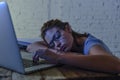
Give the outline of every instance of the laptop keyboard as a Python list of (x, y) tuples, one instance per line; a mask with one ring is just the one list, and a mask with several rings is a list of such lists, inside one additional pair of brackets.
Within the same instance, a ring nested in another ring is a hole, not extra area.
[(33, 63), (33, 61), (31, 60), (23, 59), (23, 63), (25, 68), (34, 66), (42, 64), (48, 64), (48, 62), (44, 60), (38, 62), (37, 64)]
[[(45, 60), (41, 59), (40, 58), (39, 62), (36, 63), (38, 64), (34, 63), (33, 62), (33, 61), (29, 59), (25, 59), (28, 57), (32, 58), (31, 57), (31, 55), (28, 55), (31, 53), (27, 52), (26, 53), (26, 48), (27, 46), (22, 45), (24, 46), (20, 45), (22, 47), (19, 47), (21, 52), (22, 58), (23, 58), (22, 61), (23, 59), (23, 64), (25, 68), (26, 68), (38, 65), (43, 64), (49, 64), (49, 62)], [(19, 42), (19, 44), (23, 44), (21, 43)], [(27, 54), (27, 55), (26, 56), (26, 54)]]

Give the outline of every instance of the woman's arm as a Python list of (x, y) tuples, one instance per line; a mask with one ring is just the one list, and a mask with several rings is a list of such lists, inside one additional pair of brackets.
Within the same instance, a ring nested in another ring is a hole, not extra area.
[(57, 52), (47, 49), (40, 49), (37, 51), (37, 55), (39, 55), (39, 57), (43, 58), (51, 62), (56, 63), (60, 63), (74, 66), (87, 69), (99, 71), (104, 72), (119, 73), (120, 73), (120, 60), (117, 58), (111, 55), (105, 51), (99, 46), (96, 47), (95, 45), (93, 48), (91, 48), (89, 55), (82, 55), (76, 54), (72, 52)]
[(65, 64), (66, 64), (82, 68), (94, 70), (98, 71), (107, 72), (120, 73), (120, 60), (112, 56), (104, 55), (85, 55), (87, 56), (83, 55), (69, 54), (62, 54), (64, 55), (60, 55), (59, 59), (58, 57), (58, 62)]
[(47, 48), (47, 46), (45, 42), (43, 41), (38, 41), (33, 43), (29, 45), (28, 45), (26, 50), (29, 52), (35, 52), (39, 49)]
[(100, 46), (99, 45), (95, 45), (97, 46), (94, 46), (90, 49), (89, 54), (90, 55), (84, 55), (68, 54), (64, 54), (59, 57), (59, 61), (62, 63), (75, 66), (77, 67), (81, 67), (82, 68), (95, 70), (100, 71), (107, 72), (120, 73), (120, 59), (116, 58), (116, 57), (111, 55), (110, 53), (106, 52), (106, 50)]
[[(56, 52), (58, 51), (51, 49), (49, 49), (45, 46), (44, 48), (42, 44), (43, 49), (42, 47), (41, 49), (41, 44), (38, 42), (32, 44), (27, 48), (31, 50), (28, 51), (34, 52), (34, 51), (36, 52), (37, 50), (37, 55), (35, 56), (33, 57), (37, 58), (39, 57), (35, 57), (38, 55), (38, 56), (47, 60), (54, 63), (60, 63), (74, 66), (82, 68), (94, 70), (98, 71), (107, 72), (116, 73), (120, 73), (120, 60), (117, 58), (111, 55), (107, 52), (101, 47), (99, 46), (95, 46), (90, 49), (89, 54), (90, 55), (78, 55), (78, 53), (76, 54), (72, 52)], [(35, 59), (37, 60), (39, 59)]]

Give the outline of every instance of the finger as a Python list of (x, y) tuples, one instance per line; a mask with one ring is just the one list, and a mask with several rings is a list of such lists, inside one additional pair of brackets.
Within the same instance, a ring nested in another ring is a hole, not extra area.
[(38, 62), (39, 60), (39, 56), (36, 52), (35, 55), (33, 57), (33, 62)]
[(46, 50), (47, 49), (40, 49), (35, 52), (40, 56), (43, 56), (45, 54)]

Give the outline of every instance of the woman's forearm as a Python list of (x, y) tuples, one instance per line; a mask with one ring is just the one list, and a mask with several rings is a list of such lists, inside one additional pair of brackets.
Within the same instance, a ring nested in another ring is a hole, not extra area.
[(95, 70), (99, 71), (108, 72), (120, 73), (120, 60), (111, 56), (101, 55), (86, 55), (88, 56), (83, 55), (69, 54), (63, 54), (59, 59), (59, 60), (61, 63), (71, 65), (82, 68)]
[[(87, 69), (95, 70), (99, 71), (108, 72), (120, 73), (120, 60), (112, 56), (104, 55), (80, 55), (70, 52), (57, 52), (57, 51), (53, 49), (49, 49), (51, 51), (56, 54), (53, 55), (57, 55), (57, 61), (63, 64), (73, 65), (74, 66)], [(27, 48), (29, 52), (34, 52), (38, 50), (43, 48), (46, 49), (44, 48), (48, 49), (47, 47), (43, 45), (42, 45), (39, 43), (34, 43), (32, 44)]]
[(39, 49), (47, 48), (46, 44), (42, 41), (38, 41), (36, 42), (35, 42), (27, 46), (27, 51), (30, 52), (34, 52), (38, 50)]

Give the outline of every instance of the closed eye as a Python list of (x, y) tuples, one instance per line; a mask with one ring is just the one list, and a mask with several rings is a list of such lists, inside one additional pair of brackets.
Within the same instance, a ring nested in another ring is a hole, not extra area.
[(61, 34), (59, 30), (57, 31), (56, 32), (53, 37), (52, 41), (49, 43), (49, 47), (51, 47), (51, 48), (55, 46), (54, 41), (56, 41), (60, 39), (61, 35)]
[(61, 35), (60, 31), (57, 31), (54, 37), (54, 40), (56, 40), (60, 38), (61, 36)]

